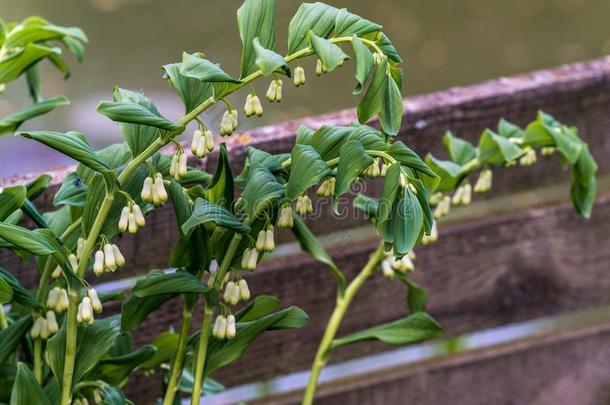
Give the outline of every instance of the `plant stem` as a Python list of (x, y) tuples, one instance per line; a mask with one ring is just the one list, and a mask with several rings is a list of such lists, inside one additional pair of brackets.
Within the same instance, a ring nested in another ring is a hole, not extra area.
[(5, 313), (3, 305), (0, 304), (0, 330), (7, 328), (8, 326), (5, 315)]
[(345, 314), (355, 295), (359, 290), (367, 279), (372, 275), (375, 269), (384, 256), (384, 243), (382, 241), (367, 263), (360, 272), (351, 282), (346, 289), (343, 295), (337, 296), (337, 302), (327, 325), (311, 368), (311, 374), (304, 395), (302, 405), (312, 405), (318, 380), (322, 369), (327, 363), (330, 353), (332, 343)]
[(209, 330), (213, 316), (214, 307), (205, 303), (205, 307), (203, 320), (201, 328), (197, 356), (195, 363), (195, 378), (191, 398), (191, 405), (199, 405), (200, 401), (203, 382), (203, 373), (205, 366), (209, 336)]
[(43, 385), (42, 384), (43, 375), (42, 370), (42, 360), (41, 362), (42, 354), (42, 339), (34, 339), (33, 343), (34, 345), (34, 373), (35, 377), (39, 384)]
[(77, 322), (76, 320), (78, 301), (80, 297), (80, 292), (69, 286), (69, 304), (67, 316), (66, 344), (65, 351), (64, 369), (61, 390), (61, 405), (70, 405), (71, 403), (72, 384), (76, 350), (77, 338)]
[(182, 321), (178, 345), (174, 359), (171, 366), (169, 382), (164, 396), (163, 405), (173, 405), (175, 397), (179, 384), (179, 382), (182, 372), (188, 338), (192, 321), (192, 309), (185, 304), (183, 308)]
[[(194, 365), (195, 369), (195, 376), (192, 394), (191, 395), (191, 405), (199, 405), (201, 394), (201, 390), (203, 383), (203, 374), (205, 367), (206, 356), (209, 339), (209, 329), (214, 310), (214, 307), (210, 305), (206, 302), (198, 347), (198, 351), (197, 358)], [(235, 233), (224, 256), (219, 268), (213, 279), (213, 283), (211, 287), (219, 289), (232, 261), (242, 239), (242, 234)]]

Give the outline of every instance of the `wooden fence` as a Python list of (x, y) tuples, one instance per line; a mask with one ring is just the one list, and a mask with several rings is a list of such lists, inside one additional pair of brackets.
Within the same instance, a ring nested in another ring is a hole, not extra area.
[[(578, 219), (568, 202), (570, 173), (560, 169), (558, 158), (543, 159), (533, 167), (499, 170), (494, 173), (494, 188), (487, 200), (457, 214), (456, 219), (441, 226), (441, 237), (436, 244), (417, 248), (415, 280), (430, 291), (430, 313), (446, 327), (445, 338), (517, 322), (610, 305), (610, 181), (610, 58), (606, 58), (405, 99), (405, 120), (398, 138), (422, 155), (428, 152), (443, 156), (441, 137), (447, 129), (474, 142), (485, 127), (493, 127), (501, 116), (520, 125), (532, 120), (540, 108), (566, 123), (577, 126), (599, 164), (600, 192), (591, 220)], [(592, 324), (580, 325), (489, 348), (450, 355), (438, 359), (325, 383), (320, 388), (319, 403), (380, 404), (422, 403), (427, 404), (599, 404), (610, 402), (610, 310)], [(248, 278), (253, 293), (278, 295), (284, 305), (298, 305), (310, 315), (310, 324), (301, 330), (270, 333), (256, 343), (241, 360), (214, 376), (229, 387), (264, 380), (308, 368), (334, 303), (335, 283), (323, 265), (291, 248), (291, 236), (284, 232), (279, 239), (288, 246)], [(178, 235), (169, 206), (153, 214), (143, 231), (119, 242), (128, 264), (124, 270), (109, 275), (103, 282), (145, 274), (152, 268), (167, 266), (166, 258)], [(315, 233), (322, 236), (336, 262), (351, 276), (358, 271), (377, 242), (362, 228), (364, 221), (353, 218), (335, 219), (327, 208), (321, 221), (310, 224)], [(298, 124), (317, 127), (324, 123), (347, 124), (356, 119), (353, 109), (252, 130), (229, 140), (228, 148), (237, 171), (242, 166), (248, 144), (272, 152), (287, 152), (293, 145)], [(405, 315), (403, 288), (378, 276), (358, 295), (340, 331), (345, 334)], [(148, 343), (157, 332), (179, 326), (179, 301), (170, 301), (141, 326), (135, 344)], [(38, 276), (33, 267), (2, 250), (0, 264), (33, 286)], [(361, 344), (336, 350), (330, 362), (338, 362), (389, 349), (382, 344)], [(126, 391), (139, 404), (151, 403), (156, 391), (144, 379), (153, 377), (135, 376)], [(39, 200), (49, 209), (53, 193), (71, 168), (54, 172), (53, 188)], [(260, 403), (296, 404), (298, 393), (260, 399)], [(208, 171), (214, 171), (216, 156), (212, 155), (202, 163)], [(33, 176), (5, 180), (4, 185), (26, 181)], [(106, 313), (118, 312), (119, 308), (108, 306)]]

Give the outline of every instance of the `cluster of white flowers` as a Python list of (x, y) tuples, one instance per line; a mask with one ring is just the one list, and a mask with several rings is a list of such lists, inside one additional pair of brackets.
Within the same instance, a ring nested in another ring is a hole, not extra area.
[[(440, 198), (436, 199), (436, 194), (430, 198), (436, 202), (436, 207), (433, 213), (434, 218), (440, 218), (448, 214), (450, 210), (451, 204), (451, 197), (440, 194)], [(430, 202), (433, 203), (435, 202)]]
[(130, 234), (135, 234), (140, 227), (144, 227), (146, 222), (143, 214), (140, 207), (136, 203), (129, 202), (127, 206), (124, 207), (121, 213), (117, 227), (120, 232), (124, 232), (128, 230)]
[(157, 206), (164, 204), (168, 200), (168, 195), (163, 182), (163, 177), (160, 173), (156, 173), (154, 178), (149, 176), (144, 180), (143, 187), (141, 192), (141, 196), (142, 200), (148, 202), (152, 203)]
[(241, 301), (245, 301), (249, 300), (251, 296), (249, 288), (246, 280), (242, 278), (238, 281), (230, 281), (226, 284), (223, 296), (223, 301), (230, 305), (236, 305)]
[(363, 177), (364, 176), (373, 178), (378, 177), (381, 175), (380, 163), (380, 159), (379, 158), (375, 158), (373, 163), (362, 172)]
[(255, 248), (246, 248), (243, 253), (241, 264), (241, 268), (245, 270), (255, 270), (257, 264), (259, 251)]
[(191, 145), (191, 151), (194, 156), (201, 158), (205, 157), (207, 153), (213, 151), (215, 146), (212, 132), (207, 128), (203, 130), (203, 131), (199, 129), (194, 131), (192, 140)]
[(424, 234), (422, 238), (422, 244), (426, 245), (429, 244), (436, 242), (438, 239), (438, 232), (437, 223), (435, 220), (432, 225), (432, 227), (430, 235)]
[(548, 147), (542, 147), (541, 150), (541, 155), (544, 156), (548, 156), (553, 155), (556, 151), (556, 147), (552, 147), (546, 146)]
[(294, 69), (293, 76), (294, 85), (297, 87), (300, 87), (304, 85), (306, 81), (305, 72), (305, 70), (301, 67), (299, 66)]
[(98, 276), (106, 272), (114, 272), (117, 268), (122, 267), (125, 263), (125, 259), (119, 249), (117, 245), (108, 243), (103, 246), (103, 249), (96, 251), (94, 258), (94, 262), (93, 269), (94, 273)]
[(220, 127), (220, 134), (223, 136), (228, 136), (233, 134), (238, 125), (238, 114), (236, 109), (231, 109), (224, 112)]
[[(72, 267), (73, 271), (77, 271), (78, 267), (78, 258), (80, 258), (80, 254), (82, 254), (82, 249), (77, 255), (71, 254), (68, 257), (69, 262), (71, 267)], [(59, 278), (62, 274), (63, 272), (62, 268), (58, 265), (51, 274), (51, 277), (55, 279)], [(80, 244), (82, 239), (80, 237), (79, 240), (78, 244)], [(80, 250), (83, 247), (79, 247)]]
[(336, 181), (335, 177), (330, 177), (326, 179), (325, 179), (320, 186), (317, 191), (316, 190), (317, 195), (325, 197), (331, 197), (334, 193), (334, 192)]
[(290, 205), (286, 205), (281, 208), (279, 215), (278, 223), (278, 227), (283, 228), (292, 228), (294, 224), (293, 213), (292, 207)]
[(236, 321), (234, 315), (222, 316), (224, 315), (218, 315), (215, 321), (212, 332), (213, 336), (221, 340), (226, 338), (230, 339), (236, 336)]
[(269, 225), (266, 230), (262, 230), (258, 232), (257, 240), (255, 246), (257, 250), (262, 252), (265, 251), (269, 252), (275, 250), (274, 233), (274, 229), (272, 225)]
[[(72, 404), (73, 405), (89, 405), (89, 401), (84, 397), (79, 397), (81, 398), (77, 398), (73, 399)], [(100, 400), (100, 402), (94, 402), (97, 404), (102, 404), (104, 400)], [(97, 392), (97, 390), (93, 392)]]
[(47, 308), (56, 312), (61, 313), (68, 309), (69, 304), (69, 300), (67, 292), (65, 289), (58, 287), (53, 287), (48, 294), (46, 306)]
[(46, 340), (51, 336), (58, 331), (58, 325), (54, 311), (47, 311), (45, 317), (41, 316), (35, 320), (30, 333), (33, 339), (39, 339)]
[(413, 261), (415, 258), (415, 253), (411, 251), (400, 259), (396, 259), (393, 252), (388, 252), (385, 259), (381, 263), (382, 272), (385, 277), (390, 279), (394, 278), (396, 272), (404, 273), (413, 271), (415, 269)]
[(318, 59), (316, 65), (316, 74), (317, 76), (321, 76), (323, 74), (327, 73), (327, 69), (326, 67), (320, 59)]
[(453, 205), (469, 205), (472, 199), (472, 187), (470, 183), (466, 183), (466, 184), (459, 186), (453, 196), (451, 201)]
[(295, 208), (296, 212), (300, 215), (304, 215), (313, 212), (313, 207), (311, 199), (306, 195), (301, 195), (303, 196), (298, 196), (297, 199)]
[(519, 160), (520, 165), (525, 166), (530, 166), (536, 163), (537, 159), (535, 150), (532, 147), (528, 146), (525, 149), (526, 152)]
[(246, 100), (244, 107), (244, 112), (247, 117), (251, 117), (255, 115), (259, 117), (263, 115), (263, 108), (259, 98), (254, 94), (248, 94)]
[(99, 313), (102, 312), (102, 304), (94, 288), (89, 288), (87, 291), (87, 296), (84, 297), (78, 307), (77, 316), (77, 321), (81, 323), (85, 323), (92, 324), (94, 321), (94, 317), (93, 312)]
[(484, 169), (480, 173), (476, 183), (475, 182), (474, 191), (476, 193), (481, 193), (489, 191), (491, 189), (493, 176), (491, 169)]
[(178, 150), (172, 157), (170, 166), (169, 173), (175, 180), (179, 181), (187, 175), (188, 168), (187, 167), (187, 155), (182, 150)]
[(275, 79), (273, 80), (272, 80), (267, 91), (266, 96), (267, 100), (270, 102), (281, 102), (282, 98), (282, 89), (283, 83), (281, 79)]

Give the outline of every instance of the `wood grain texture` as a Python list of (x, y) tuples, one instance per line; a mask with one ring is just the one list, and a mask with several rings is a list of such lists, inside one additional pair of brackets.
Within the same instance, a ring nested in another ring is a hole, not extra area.
[[(355, 405), (398, 405), (409, 404), (432, 405), (445, 404), (468, 405), (509, 404), (547, 405), (604, 405), (610, 402), (610, 374), (608, 367), (610, 360), (610, 322), (597, 325), (523, 340), (508, 344), (389, 369), (379, 373), (363, 375), (349, 380), (323, 384), (319, 389), (316, 405), (346, 404)], [(277, 398), (267, 398), (250, 404), (282, 405), (299, 404), (300, 393)]]

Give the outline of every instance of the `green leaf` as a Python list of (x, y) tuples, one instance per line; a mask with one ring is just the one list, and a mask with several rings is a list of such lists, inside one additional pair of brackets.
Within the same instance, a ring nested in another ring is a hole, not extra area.
[(236, 326), (237, 328), (237, 333), (235, 337), (229, 340), (225, 341), (212, 340), (209, 344), (205, 372), (206, 377), (219, 368), (229, 364), (240, 358), (247, 349), (256, 339), (260, 335), (267, 330), (278, 329), (278, 325), (281, 324), (283, 328), (296, 328), (304, 326), (308, 322), (308, 317), (303, 311), (296, 307), (290, 307), (279, 311), (248, 322), (238, 322)]
[(11, 396), (11, 405), (30, 405), (34, 404), (39, 405), (51, 405), (51, 404), (43, 389), (37, 381), (33, 373), (25, 363), (19, 362), (17, 365), (17, 372)]
[(176, 296), (176, 294), (167, 294), (163, 295), (156, 295), (144, 298), (139, 298), (133, 295), (123, 302), (121, 310), (121, 327), (123, 330), (132, 331), (136, 329), (147, 317), (151, 313), (163, 304)]
[(36, 309), (42, 308), (41, 307), (36, 298), (29, 290), (25, 288), (17, 278), (3, 268), (0, 268), (0, 278), (10, 286), (12, 290), (12, 300), (17, 303), (21, 305), (30, 307)]
[(233, 175), (231, 166), (226, 148), (226, 144), (222, 143), (220, 146), (219, 156), (215, 173), (208, 187), (205, 191), (205, 196), (211, 203), (219, 205), (230, 210), (234, 200), (234, 186)]
[(573, 131), (565, 125), (559, 128), (555, 127), (551, 127), (548, 125), (544, 124), (544, 127), (553, 139), (557, 148), (572, 165), (576, 163), (583, 148), (583, 143)]
[(399, 189), (400, 185), (399, 177), (401, 172), (401, 167), (399, 163), (394, 163), (388, 167), (384, 178), (376, 216), (379, 230), (382, 223), (390, 220), (392, 212)]
[(335, 204), (339, 197), (348, 191), (353, 181), (357, 179), (364, 169), (365, 169), (375, 162), (365, 151), (363, 146), (359, 141), (351, 140), (344, 143), (340, 151), (340, 157), (336, 175), (335, 195), (334, 198)]
[(4, 278), (0, 277), (0, 305), (6, 304), (10, 302), (13, 298), (13, 290), (12, 288)]
[(256, 71), (258, 67), (263, 69), (258, 60), (259, 57), (257, 47), (264, 49), (274, 54), (276, 50), (275, 17), (277, 0), (245, 0), (237, 12), (237, 19), (240, 36), (243, 44), (243, 48), (241, 58), (241, 69), (240, 77), (243, 78)]
[(72, 172), (65, 178), (56, 194), (55, 194), (53, 202), (55, 206), (65, 205), (72, 206), (78, 206), (80, 207), (85, 206), (87, 197), (87, 186), (81, 179), (77, 172)]
[(181, 63), (174, 63), (163, 66), (164, 73), (164, 77), (173, 87), (185, 106), (186, 113), (190, 112), (209, 98), (213, 96), (214, 92), (213, 86), (209, 83), (200, 81), (200, 80), (185, 76), (180, 73)]
[(455, 136), (450, 132), (452, 131), (447, 131), (443, 138), (443, 143), (449, 154), (451, 160), (461, 166), (469, 162), (477, 157), (477, 150), (472, 144), (465, 140)]
[(367, 196), (363, 194), (358, 194), (353, 201), (353, 207), (365, 213), (368, 218), (375, 218), (377, 214), (379, 208), (379, 204), (377, 200), (371, 197)]
[(256, 218), (266, 209), (272, 204), (284, 196), (284, 186), (278, 182), (272, 173), (260, 163), (257, 163), (251, 170), (245, 187), (240, 197), (240, 203), (239, 208), (244, 212), (252, 219)]
[(583, 148), (581, 152), (577, 161), (574, 166), (574, 178), (578, 181), (583, 185), (588, 185), (591, 178), (595, 176), (598, 169), (598, 166), (596, 162), (590, 152), (587, 144), (583, 144)]
[(498, 124), (498, 134), (506, 138), (521, 138), (525, 135), (525, 131), (518, 126), (502, 118)]
[(27, 192), (27, 198), (32, 201), (39, 197), (51, 184), (51, 180), (53, 179), (53, 176), (47, 174), (43, 174), (36, 177), (36, 178), (25, 185)]
[(209, 291), (208, 287), (204, 284), (196, 276), (184, 271), (178, 271), (171, 273), (166, 273), (160, 270), (153, 270), (144, 278), (137, 281), (133, 288), (133, 295), (140, 298), (143, 298), (155, 295), (175, 294), (176, 295), (185, 293), (194, 294), (204, 294)]
[(142, 105), (128, 102), (103, 101), (97, 106), (97, 111), (114, 121), (121, 123), (139, 124), (158, 128), (170, 131), (176, 131), (182, 128), (181, 126), (170, 121), (164, 117), (151, 111)]
[(36, 141), (44, 144), (79, 162), (95, 171), (103, 173), (109, 171), (109, 168), (92, 149), (82, 134), (72, 131), (65, 133), (46, 131), (23, 131), (16, 134)]
[(440, 191), (449, 191), (454, 190), (457, 184), (463, 176), (462, 167), (451, 161), (445, 160), (439, 160), (429, 153), (425, 159), (425, 163), (439, 176), (440, 180), (436, 189)]
[(310, 30), (309, 35), (310, 43), (316, 54), (322, 62), (325, 69), (329, 72), (333, 71), (337, 67), (342, 65), (345, 60), (349, 59), (348, 55), (344, 53), (342, 49), (337, 45), (326, 39), (319, 37)]
[(407, 302), (409, 310), (412, 313), (422, 312), (426, 310), (427, 303), (428, 299), (428, 294), (426, 290), (417, 284), (413, 281), (407, 276), (401, 273), (396, 273), (398, 279), (404, 284), (407, 289)]
[(340, 291), (344, 291), (346, 284), (346, 280), (344, 275), (336, 265), (330, 256), (315, 236), (299, 216), (295, 216), (292, 230), (299, 243), (302, 250), (308, 253), (317, 260), (327, 265), (332, 274), (336, 280)]
[(331, 171), (326, 162), (320, 158), (319, 154), (313, 147), (306, 145), (297, 145), (292, 149), (292, 159), (290, 173), (286, 188), (286, 197), (292, 200), (306, 191), (309, 187), (319, 183), (322, 179), (331, 175)]
[(392, 43), (387, 36), (383, 33), (381, 33), (376, 43), (381, 50), (389, 59), (395, 63), (402, 63), (402, 60), (400, 56)]
[(385, 92), (381, 111), (379, 115), (381, 128), (386, 133), (391, 136), (397, 135), (399, 133), (401, 126), (403, 114), (403, 101), (400, 89), (393, 76), (390, 75), (385, 82)]
[(288, 35), (288, 53), (292, 54), (308, 46), (308, 42), (307, 38), (309, 30), (317, 36), (323, 38), (328, 38), (334, 29), (336, 17), (339, 11), (337, 8), (318, 2), (314, 3), (303, 3), (299, 8), (289, 24)]
[(30, 330), (33, 322), (30, 314), (21, 318), (4, 329), (0, 330), (0, 363), (5, 362), (17, 349)]
[[(103, 319), (97, 320), (91, 325), (78, 325), (76, 352), (76, 358), (74, 370), (73, 385), (81, 381), (84, 376), (93, 369), (112, 347), (116, 338), (120, 333), (120, 315), (115, 315)], [(63, 378), (63, 373), (65, 353), (66, 337), (66, 323), (65, 320), (60, 329), (53, 337), (48, 340), (47, 347), (49, 363), (54, 375), (61, 385)]]
[(52, 55), (57, 55), (62, 52), (59, 48), (46, 46), (35, 44), (28, 44), (21, 48), (0, 59), (0, 84), (9, 82), (16, 79), (34, 64), (43, 59)]
[(340, 338), (334, 340), (331, 346), (332, 349), (362, 341), (379, 340), (392, 345), (405, 345), (436, 337), (442, 332), (442, 327), (432, 318), (427, 314), (423, 312), (419, 312), (405, 318), (381, 325)]
[[(119, 127), (134, 157), (143, 151), (158, 138), (164, 134), (164, 130), (158, 128), (146, 123), (134, 123), (120, 122)], [(117, 87), (113, 90), (113, 101), (119, 103), (127, 103), (141, 106), (146, 110), (154, 117), (162, 117), (154, 104), (150, 99), (139, 93)]]
[(423, 173), (432, 178), (438, 178), (438, 175), (420, 158), (418, 154), (408, 147), (401, 141), (393, 142), (386, 152), (403, 165), (422, 173)]
[(587, 185), (583, 185), (580, 181), (573, 181), (570, 192), (573, 205), (577, 213), (585, 218), (589, 218), (591, 214), (594, 205), (597, 188), (596, 177), (591, 177)]
[(7, 47), (18, 47), (23, 46), (29, 43), (56, 40), (63, 40), (67, 37), (86, 43), (88, 39), (84, 32), (80, 28), (74, 27), (64, 27), (55, 25), (40, 17), (32, 16), (23, 20), (20, 24), (13, 26), (7, 34), (4, 45)]
[[(186, 369), (182, 371), (178, 388), (180, 392), (184, 393), (191, 394), (193, 390), (195, 377), (190, 369)], [(225, 387), (219, 382), (209, 377), (208, 377), (203, 380), (202, 385), (202, 395), (205, 396), (210, 395), (217, 394), (225, 390)]]
[(182, 231), (185, 235), (189, 235), (193, 231), (195, 227), (212, 223), (218, 226), (232, 230), (239, 233), (248, 233), (250, 230), (249, 226), (242, 223), (228, 211), (219, 205), (213, 204), (199, 197), (195, 202), (192, 215), (182, 226)]
[(335, 37), (340, 37), (353, 35), (360, 36), (379, 31), (383, 28), (379, 25), (350, 12), (344, 8), (339, 10), (336, 16), (334, 34)]
[(154, 345), (145, 345), (135, 351), (116, 357), (102, 359), (95, 368), (85, 376), (87, 380), (101, 380), (111, 385), (118, 386), (137, 368), (150, 359), (156, 354), (157, 350)]
[(404, 190), (403, 197), (399, 200), (394, 214), (391, 220), (391, 224), (394, 234), (393, 242), (394, 252), (397, 255), (407, 254), (416, 244), (421, 234), (424, 221), (424, 213), (417, 197), (408, 188)]
[(180, 72), (182, 75), (206, 82), (218, 82), (241, 83), (238, 79), (233, 78), (226, 73), (216, 64), (206, 59), (204, 59), (202, 54), (191, 54), (184, 52)]
[(277, 53), (262, 46), (258, 37), (253, 40), (254, 49), (256, 57), (255, 61), (256, 65), (260, 69), (264, 76), (268, 76), (276, 72), (286, 74), (284, 75), (290, 76), (291, 72), (290, 68), (282, 56)]
[(0, 192), (0, 221), (3, 221), (16, 210), (22, 207), (25, 201), (26, 197), (26, 188), (23, 186), (15, 186), (11, 187), (7, 187)]
[(280, 305), (280, 301), (276, 297), (264, 295), (258, 295), (244, 307), (239, 310), (235, 315), (237, 321), (245, 322), (252, 321), (270, 314)]
[(301, 142), (297, 142), (297, 144), (309, 145), (315, 149), (322, 160), (327, 161), (338, 157), (341, 146), (356, 129), (355, 127), (346, 127), (323, 125), (321, 127), (306, 138), (301, 137)]
[(10, 132), (14, 132), (22, 123), (26, 121), (47, 113), (59, 106), (65, 105), (69, 105), (70, 103), (68, 99), (62, 96), (58, 96), (42, 101), (38, 102), (24, 109), (11, 114), (0, 120), (0, 135)]
[(479, 147), (480, 153), (479, 160), (483, 163), (488, 163), (496, 165), (503, 165), (507, 162), (516, 160), (524, 154), (524, 150), (514, 143), (505, 138), (494, 133), (488, 129), (486, 129), (479, 139)]
[(50, 230), (46, 229), (39, 229), (31, 230), (15, 225), (4, 223), (0, 223), (0, 238), (29, 253), (38, 256), (50, 255), (58, 252), (58, 247)]
[(252, 168), (259, 165), (262, 166), (274, 174), (284, 173), (286, 172), (282, 165), (282, 163), (290, 156), (286, 154), (273, 155), (267, 152), (252, 147), (248, 147), (248, 156), (241, 174), (235, 179), (235, 183), (244, 188), (246, 185)]
[(374, 59), (373, 55), (367, 46), (363, 43), (361, 39), (354, 35), (352, 39), (352, 45), (356, 63), (355, 72), (355, 76), (358, 83), (352, 93), (356, 95), (361, 93), (368, 78), (374, 66)]

